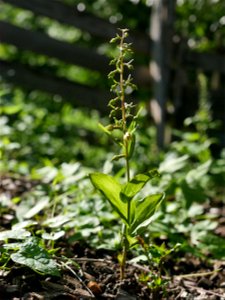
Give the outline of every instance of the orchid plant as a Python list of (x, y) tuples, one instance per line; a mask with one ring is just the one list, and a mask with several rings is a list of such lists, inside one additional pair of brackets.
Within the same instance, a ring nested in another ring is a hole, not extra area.
[(111, 123), (107, 126), (99, 125), (102, 129), (115, 143), (119, 145), (120, 153), (114, 156), (112, 160), (118, 160), (123, 159), (125, 162), (126, 176), (125, 183), (120, 183), (113, 176), (102, 173), (90, 173), (90, 179), (94, 187), (101, 192), (111, 205), (120, 218), (122, 223), (121, 238), (121, 243), (122, 253), (118, 256), (120, 264), (120, 277), (122, 281), (125, 276), (125, 269), (128, 250), (138, 243), (138, 238), (146, 229), (152, 220), (154, 214), (164, 197), (164, 193), (151, 194), (143, 198), (140, 197), (140, 192), (147, 182), (153, 178), (159, 176), (158, 170), (151, 170), (145, 173), (137, 174), (131, 178), (131, 173), (130, 162), (135, 149), (135, 134), (136, 134), (139, 111), (135, 114), (136, 105), (126, 100), (128, 92), (137, 88), (133, 83), (131, 73), (133, 60), (127, 60), (132, 54), (131, 45), (125, 41), (128, 36), (128, 29), (120, 29), (120, 33), (109, 42), (118, 44), (118, 55), (112, 60), (110, 64), (115, 66), (115, 69), (109, 73), (108, 77), (112, 80), (111, 91), (115, 93), (115, 97), (109, 101), (110, 113), (109, 118)]

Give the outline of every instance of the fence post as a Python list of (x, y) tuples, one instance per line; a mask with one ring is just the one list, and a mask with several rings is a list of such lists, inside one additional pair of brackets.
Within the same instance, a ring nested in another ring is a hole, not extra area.
[(150, 66), (150, 75), (153, 81), (153, 98), (150, 103), (150, 108), (152, 116), (156, 124), (157, 128), (157, 143), (159, 148), (162, 148), (164, 146), (165, 136), (166, 114), (166, 102), (168, 98), (168, 88), (170, 76), (170, 70), (172, 50), (172, 41), (173, 31), (174, 13), (176, 4), (176, 0), (154, 0), (152, 8), (150, 24), (150, 37), (152, 45), (151, 53)]

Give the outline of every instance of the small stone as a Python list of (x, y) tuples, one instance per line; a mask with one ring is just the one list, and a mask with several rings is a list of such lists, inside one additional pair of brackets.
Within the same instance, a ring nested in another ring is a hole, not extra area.
[(102, 290), (99, 284), (95, 281), (90, 281), (87, 286), (88, 286), (88, 287), (92, 292), (94, 295), (98, 295), (102, 293)]

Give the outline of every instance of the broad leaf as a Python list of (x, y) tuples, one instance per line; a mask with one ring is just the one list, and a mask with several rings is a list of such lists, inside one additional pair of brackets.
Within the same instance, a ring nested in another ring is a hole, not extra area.
[(129, 222), (130, 222), (129, 226), (132, 224), (135, 218), (136, 210), (136, 204), (135, 202), (137, 201), (133, 200), (130, 202), (130, 218)]
[(197, 202), (199, 203), (204, 202), (206, 198), (204, 189), (203, 189), (197, 182), (195, 187), (190, 187), (185, 180), (183, 180), (180, 185), (182, 192), (185, 198), (185, 204), (187, 209), (189, 209), (193, 203), (193, 202)]
[(20, 105), (9, 105), (3, 106), (3, 104), (0, 108), (0, 114), (4, 113), (8, 115), (15, 114), (19, 112), (22, 108), (22, 106)]
[(170, 174), (175, 172), (183, 168), (184, 168), (185, 165), (187, 165), (187, 161), (189, 157), (188, 155), (184, 155), (180, 157), (177, 157), (176, 154), (172, 153), (169, 153), (164, 161), (160, 164), (159, 171), (161, 173), (170, 173)]
[(150, 224), (151, 220), (151, 218), (154, 214), (159, 205), (163, 199), (164, 198), (164, 194), (161, 193), (148, 196), (147, 197), (140, 201), (136, 200), (135, 202), (136, 206), (135, 209), (135, 213), (131, 214), (134, 215), (134, 219), (132, 222), (130, 229), (130, 234), (136, 234), (141, 228), (145, 227), (145, 228)]
[(144, 186), (149, 180), (155, 177), (159, 176), (159, 174), (157, 170), (152, 170), (143, 174), (138, 174), (135, 176), (127, 183), (123, 186), (121, 192), (121, 196), (122, 200), (127, 201), (132, 199)]
[(55, 217), (51, 218), (49, 218), (42, 223), (43, 226), (47, 226), (51, 228), (62, 228), (65, 223), (67, 223), (73, 219), (74, 219), (75, 215), (76, 214), (69, 214), (69, 213), (65, 215), (59, 215)]
[(209, 169), (213, 161), (209, 160), (204, 163), (200, 165), (196, 168), (195, 168), (187, 173), (186, 179), (187, 183), (193, 186), (197, 183), (195, 182), (199, 182), (199, 180), (209, 172)]
[(27, 220), (25, 221), (24, 221), (17, 223), (12, 226), (12, 230), (15, 231), (13, 230), (18, 230), (31, 227), (36, 225), (39, 224), (35, 221), (31, 220)]
[(57, 240), (63, 236), (65, 235), (65, 231), (61, 230), (62, 231), (48, 233), (46, 232), (43, 233), (41, 237), (42, 237), (42, 239), (55, 241), (56, 240)]
[(121, 201), (120, 197), (121, 189), (121, 185), (111, 176), (101, 173), (91, 173), (90, 176), (91, 181), (94, 187), (100, 191), (107, 199), (111, 204), (115, 210), (126, 223), (127, 221), (127, 207), (125, 203)]
[(138, 244), (139, 242), (137, 238), (128, 234), (127, 235), (127, 240), (129, 244), (129, 248), (131, 248)]
[(210, 233), (206, 233), (201, 237), (199, 239), (199, 243), (197, 246), (201, 251), (205, 253), (210, 252), (213, 256), (213, 257), (218, 259), (223, 260), (225, 259), (225, 241), (223, 237), (215, 235), (216, 234)]
[(45, 249), (39, 246), (38, 239), (36, 238), (29, 238), (28, 241), (23, 244), (18, 252), (11, 254), (11, 259), (15, 262), (26, 266), (41, 274), (46, 275), (60, 276), (57, 266), (54, 260), (53, 260)]
[(3, 240), (3, 241), (9, 239), (16, 239), (20, 240), (25, 239), (31, 235), (32, 234), (28, 231), (24, 229), (14, 229), (10, 230), (7, 230), (0, 232), (0, 241)]
[(37, 214), (47, 206), (49, 205), (49, 197), (44, 197), (44, 198), (37, 202), (38, 203), (34, 206), (27, 212), (26, 213), (24, 217), (24, 218), (29, 219), (36, 215)]

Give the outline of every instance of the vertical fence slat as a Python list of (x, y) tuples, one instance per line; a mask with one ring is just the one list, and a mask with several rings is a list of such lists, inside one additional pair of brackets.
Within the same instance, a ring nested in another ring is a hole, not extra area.
[(152, 115), (157, 127), (157, 143), (160, 148), (163, 147), (165, 138), (166, 109), (166, 103), (168, 96), (168, 86), (170, 74), (170, 63), (171, 57), (172, 37), (174, 16), (174, 12), (176, 1), (172, 0), (155, 0), (153, 4), (151, 16), (150, 31), (150, 37), (152, 42), (152, 46), (150, 66), (150, 74), (153, 81), (153, 98), (150, 105)]

